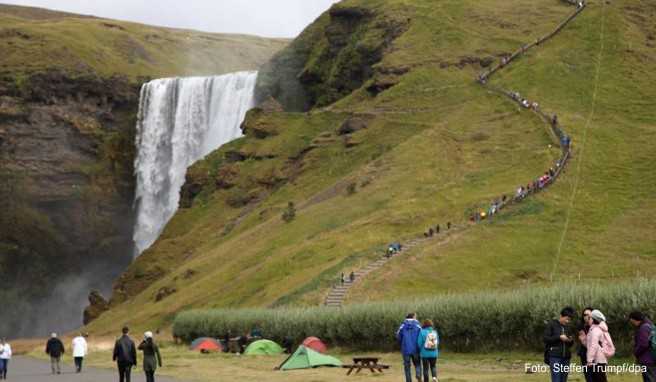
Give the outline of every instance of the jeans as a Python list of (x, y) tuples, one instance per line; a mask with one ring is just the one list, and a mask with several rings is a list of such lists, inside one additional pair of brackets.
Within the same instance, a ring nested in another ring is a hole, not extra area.
[(130, 364), (126, 364), (118, 363), (119, 379), (120, 382), (130, 382), (131, 380), (131, 371), (132, 365)]
[(421, 379), (421, 368), (420, 359), (418, 354), (413, 354), (411, 355), (403, 355), (404, 367), (406, 382), (412, 382), (411, 369), (411, 361), (414, 366), (416, 373), (416, 377), (418, 380)]
[(155, 372), (156, 371), (145, 371), (146, 381), (147, 382), (155, 382), (155, 376), (154, 378)]
[(8, 366), (9, 362), (9, 359), (0, 359), (0, 379), (6, 379)]
[(656, 382), (656, 366), (645, 366), (647, 367), (647, 371), (643, 373), (642, 372), (643, 382)]
[(56, 357), (52, 357), (51, 355), (51, 366), (52, 374), (60, 374), (61, 372), (61, 356)]
[(567, 382), (568, 377), (568, 373), (564, 368), (570, 365), (570, 358), (554, 357), (549, 357), (549, 363), (551, 370), (551, 382)]
[(592, 382), (592, 376), (591, 372), (586, 365), (587, 363), (587, 357), (582, 355), (580, 357), (581, 365), (583, 366), (584, 370), (583, 374), (586, 382)]
[(437, 379), (436, 361), (438, 360), (435, 358), (423, 358), (421, 359), (422, 363), (422, 367), (424, 379), (424, 382), (429, 382), (429, 368), (432, 377)]
[(74, 357), (75, 366), (76, 368), (76, 372), (80, 373), (82, 369), (83, 359), (85, 358), (81, 357)]

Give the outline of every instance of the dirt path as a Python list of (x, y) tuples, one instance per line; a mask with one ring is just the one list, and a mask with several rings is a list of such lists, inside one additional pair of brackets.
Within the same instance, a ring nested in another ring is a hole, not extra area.
[[(51, 375), (50, 362), (24, 357), (16, 357), (10, 361), (8, 372), (7, 381), (28, 382), (50, 382), (54, 381), (69, 382), (111, 382), (118, 381), (118, 373), (111, 370), (105, 370), (84, 368), (82, 373), (76, 374), (73, 367), (69, 365), (62, 365), (62, 375)], [(139, 367), (133, 370), (132, 377), (132, 382), (144, 382), (145, 378), (141, 368)], [(173, 379), (156, 376), (157, 382), (177, 382)]]

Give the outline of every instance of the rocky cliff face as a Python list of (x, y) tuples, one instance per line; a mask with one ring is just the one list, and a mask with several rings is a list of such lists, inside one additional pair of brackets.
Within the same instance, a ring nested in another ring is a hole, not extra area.
[[(133, 189), (132, 164), (134, 156), (133, 136), (138, 102), (139, 86), (121, 77), (103, 78), (92, 76), (74, 77), (52, 71), (20, 78), (7, 76), (0, 81), (0, 201), (3, 207), (0, 211), (0, 286), (3, 291), (3, 311), (15, 312), (14, 317), (4, 315), (0, 327), (13, 335), (32, 334), (41, 327), (32, 322), (30, 331), (24, 330), (18, 316), (47, 317), (48, 327), (73, 327), (81, 323), (82, 315), (80, 309), (91, 288), (107, 290), (112, 280), (131, 260), (132, 209)], [(59, 306), (54, 315), (48, 309), (53, 306)]]
[(390, 73), (388, 69), (376, 65), (382, 60), (385, 52), (391, 48), (393, 41), (404, 33), (409, 26), (410, 20), (400, 15), (383, 12), (376, 5), (369, 8), (336, 4), (318, 20), (309, 27), (291, 44), (276, 55), (260, 72), (256, 94), (259, 101), (272, 97), (279, 101), (287, 111), (305, 111), (316, 106), (327, 106), (349, 94), (367, 82), (367, 90), (374, 95), (396, 84), (392, 76), (399, 73)]

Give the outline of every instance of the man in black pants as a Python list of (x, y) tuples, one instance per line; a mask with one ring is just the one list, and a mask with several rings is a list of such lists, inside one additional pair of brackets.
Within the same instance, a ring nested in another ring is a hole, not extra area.
[(134, 343), (128, 335), (129, 330), (126, 326), (122, 330), (123, 336), (116, 341), (113, 354), (113, 360), (117, 362), (119, 373), (119, 382), (131, 382), (131, 368), (137, 365), (136, 352), (136, 348)]

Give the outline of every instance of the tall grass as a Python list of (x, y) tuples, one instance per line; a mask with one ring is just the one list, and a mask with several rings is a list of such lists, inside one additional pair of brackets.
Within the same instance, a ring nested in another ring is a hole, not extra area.
[(319, 307), (315, 308), (273, 309), (240, 309), (194, 310), (181, 313), (175, 319), (173, 329), (174, 335), (188, 341), (200, 336), (220, 337), (230, 330), (233, 336), (247, 332), (255, 325), (261, 327), (266, 337), (279, 341), (288, 336), (300, 341), (307, 336), (317, 336), (334, 345), (350, 348), (368, 350), (389, 350), (395, 347), (395, 333), (400, 323), (408, 312), (417, 311), (419, 319), (430, 318), (434, 320), (441, 334), (443, 346), (453, 351), (535, 350), (542, 349), (542, 336), (546, 320), (557, 317), (561, 308), (569, 305), (579, 310), (586, 306), (594, 306), (606, 314), (611, 332), (620, 350), (626, 351), (632, 338), (631, 329), (627, 321), (628, 313), (633, 310), (641, 310), (649, 314), (656, 313), (653, 302), (656, 291), (656, 280), (641, 280), (636, 282), (607, 285), (563, 285), (556, 287), (535, 288), (505, 292), (492, 292), (443, 296), (425, 299), (352, 305), (339, 309)]

